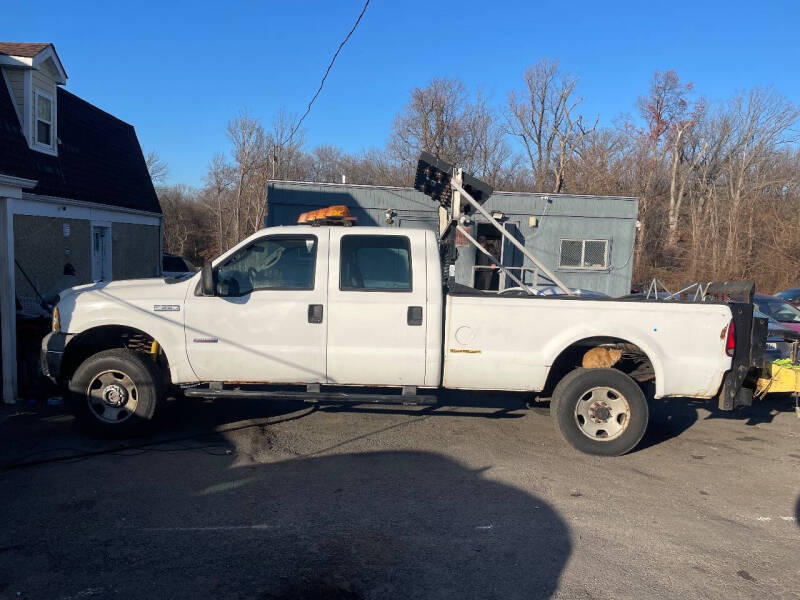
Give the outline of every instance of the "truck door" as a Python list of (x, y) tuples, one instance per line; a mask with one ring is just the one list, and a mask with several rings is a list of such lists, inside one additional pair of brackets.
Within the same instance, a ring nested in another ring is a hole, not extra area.
[(255, 239), (218, 263), (217, 294), (207, 298), (190, 289), (186, 304), (185, 329), (187, 354), (194, 373), (203, 381), (228, 381), (278, 383), (325, 383), (328, 267), (328, 229), (321, 228), (312, 234), (272, 234)]
[(423, 385), (425, 380), (426, 328), (440, 324), (428, 324), (426, 304), (426, 252), (424, 232), (416, 232), (386, 229), (386, 234), (358, 233), (357, 228), (331, 229), (330, 237), (328, 293), (328, 332), (327, 373), (329, 382), (338, 384)]

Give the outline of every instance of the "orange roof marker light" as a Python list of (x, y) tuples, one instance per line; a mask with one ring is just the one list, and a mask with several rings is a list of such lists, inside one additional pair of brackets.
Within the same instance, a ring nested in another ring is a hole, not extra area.
[(356, 223), (356, 218), (351, 216), (348, 208), (344, 205), (334, 205), (328, 207), (303, 213), (298, 218), (297, 223), (302, 224), (318, 226), (323, 225), (337, 225), (350, 226)]

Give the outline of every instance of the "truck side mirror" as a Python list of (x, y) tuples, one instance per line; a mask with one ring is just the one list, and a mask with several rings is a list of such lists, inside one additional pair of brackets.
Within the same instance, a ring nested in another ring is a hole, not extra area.
[(201, 291), (204, 296), (213, 296), (216, 294), (217, 282), (217, 273), (210, 261), (204, 261), (201, 271)]

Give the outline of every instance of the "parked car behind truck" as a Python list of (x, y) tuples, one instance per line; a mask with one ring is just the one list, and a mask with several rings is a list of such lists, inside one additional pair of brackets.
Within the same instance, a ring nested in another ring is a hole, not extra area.
[(182, 276), (193, 271), (192, 267), (183, 257), (172, 254), (164, 253), (162, 256), (162, 276), (166, 278), (173, 278)]
[(773, 361), (788, 358), (791, 356), (794, 341), (800, 340), (800, 332), (786, 327), (780, 323), (770, 318), (756, 310), (753, 314), (758, 318), (762, 318), (768, 320), (768, 333), (765, 348), (765, 358), (769, 361)]
[(770, 319), (780, 323), (783, 327), (800, 332), (800, 310), (787, 301), (780, 297), (763, 294), (755, 294), (754, 299), (754, 304), (757, 310), (764, 314)]
[(800, 308), (800, 287), (797, 287), (784, 290), (777, 293), (774, 295), (790, 303), (797, 308)]
[[(53, 331), (43, 342), (44, 373), (68, 387), (79, 419), (105, 433), (127, 435), (157, 420), (168, 384), (183, 387), (185, 395), (206, 397), (275, 396), (334, 401), (428, 403), (436, 400), (426, 389), (501, 390), (551, 394), (551, 411), (559, 431), (572, 446), (589, 454), (620, 455), (637, 446), (648, 422), (648, 404), (642, 389), (643, 382), (653, 381), (655, 399), (670, 397), (718, 398), (725, 409), (749, 400), (747, 383), (765, 339), (751, 340), (752, 304), (661, 302), (556, 296), (499, 295), (443, 283), (439, 241), (432, 231), (370, 227), (288, 226), (260, 230), (185, 280), (134, 280), (78, 286), (62, 292), (53, 319)], [(583, 368), (584, 357), (595, 348), (603, 348), (599, 368)], [(364, 386), (394, 388), (398, 394), (358, 395)], [(284, 392), (269, 388), (277, 383), (307, 386), (304, 391)]]

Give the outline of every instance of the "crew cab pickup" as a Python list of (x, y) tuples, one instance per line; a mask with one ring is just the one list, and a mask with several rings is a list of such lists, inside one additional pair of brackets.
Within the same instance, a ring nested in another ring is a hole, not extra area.
[[(745, 385), (759, 359), (751, 338), (752, 304), (668, 302), (482, 292), (447, 282), (439, 240), (433, 231), (360, 226), (356, 227), (296, 225), (262, 229), (198, 271), (177, 279), (128, 280), (79, 286), (62, 292), (53, 317), (53, 331), (43, 340), (42, 363), (45, 374), (68, 387), (77, 416), (95, 428), (124, 436), (154, 421), (171, 385), (181, 387), (187, 396), (219, 397), (250, 395), (336, 401), (434, 403), (436, 388), (516, 391), (551, 396), (551, 414), (565, 439), (582, 452), (615, 456), (633, 449), (643, 436), (649, 416), (645, 388), (656, 399), (668, 397), (717, 398), (724, 409), (752, 400)], [(370, 388), (386, 388), (383, 394), (365, 393)]]

